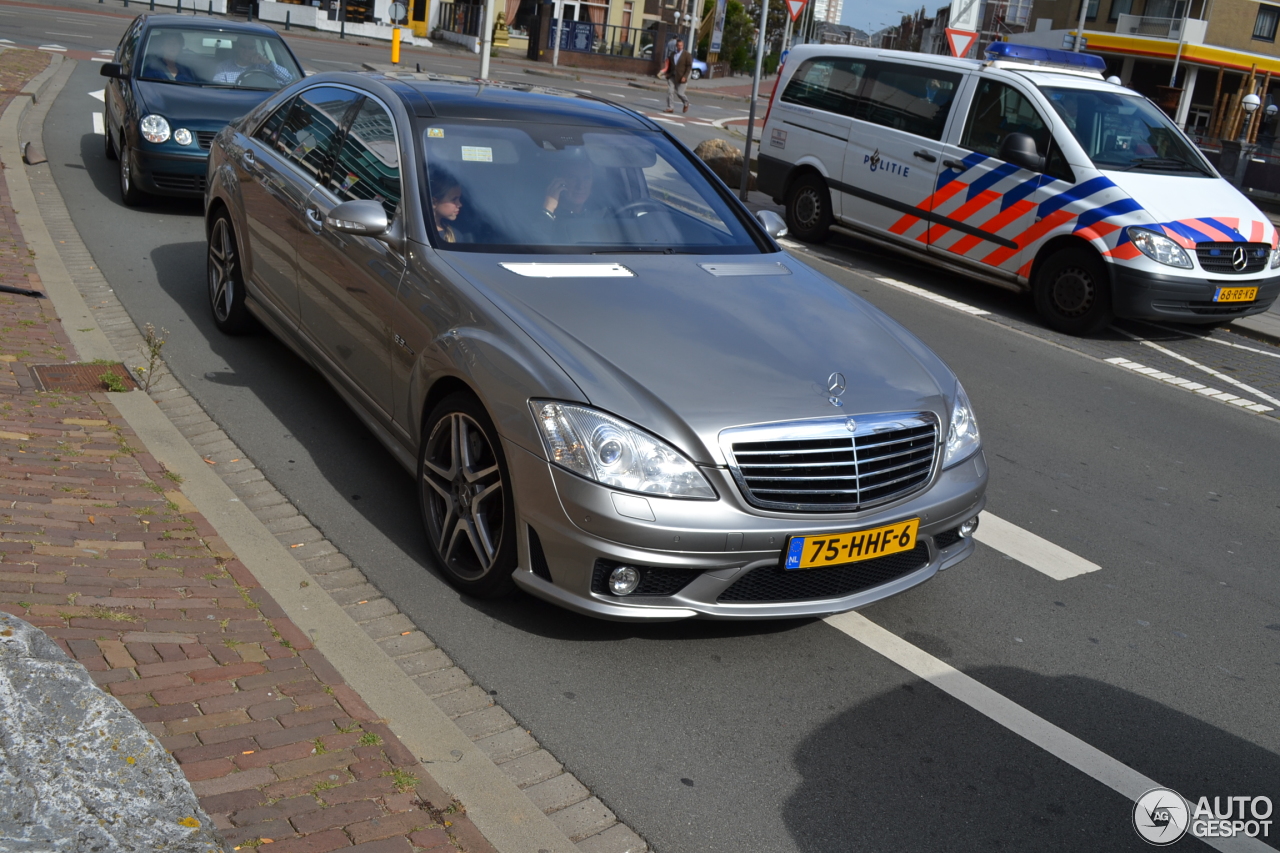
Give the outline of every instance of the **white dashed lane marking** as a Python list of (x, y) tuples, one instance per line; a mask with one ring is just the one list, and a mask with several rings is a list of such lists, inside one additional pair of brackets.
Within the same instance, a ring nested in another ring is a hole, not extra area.
[(987, 512), (982, 512), (979, 525), (973, 536), (976, 540), (1056, 580), (1061, 581), (1084, 574), (1100, 570), (1101, 567), (1047, 540)]
[[(932, 656), (858, 613), (850, 612), (826, 618), (825, 622), (926, 682), (1097, 781), (1135, 802), (1150, 789), (1164, 786), (1016, 703), (944, 662)], [(1199, 839), (1214, 849), (1228, 853), (1274, 853), (1273, 849), (1256, 839), (1240, 836), (1232, 838), (1209, 838)]]
[(105, 132), (103, 113), (94, 111), (92, 114), (93, 132), (100, 135), (104, 134)]
[[(1141, 338), (1121, 329), (1116, 330), (1145, 346), (1152, 348), (1165, 355), (1203, 372), (1244, 392), (1280, 407), (1280, 400), (1223, 373), (1153, 342)], [(1264, 407), (1260, 409), (1252, 408), (1255, 404), (1252, 400), (1242, 404), (1235, 401), (1240, 398), (1221, 392), (1209, 392), (1198, 389), (1193, 389), (1199, 393), (1255, 411), (1271, 411), (1272, 407)], [(1108, 359), (1112, 363), (1120, 363), (1113, 359)], [(1182, 384), (1177, 381), (1170, 384)]]
[(878, 281), (896, 288), (974, 316), (983, 316), (991, 313), (987, 311), (940, 295), (919, 287), (887, 277), (876, 277)]
[(1211, 387), (1146, 366), (1123, 357), (1107, 358), (1106, 362), (1198, 394), (1254, 412), (1261, 413), (1272, 411), (1274, 408)]

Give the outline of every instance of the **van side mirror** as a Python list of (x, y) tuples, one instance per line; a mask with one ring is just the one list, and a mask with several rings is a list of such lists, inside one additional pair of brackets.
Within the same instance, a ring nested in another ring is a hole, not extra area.
[(997, 156), (1003, 160), (1024, 169), (1036, 171), (1044, 171), (1045, 158), (1039, 154), (1035, 141), (1030, 135), (1022, 133), (1011, 133), (1006, 136), (1001, 145)]
[(110, 62), (100, 66), (100, 75), (104, 77), (115, 78), (123, 78), (126, 76), (120, 63)]

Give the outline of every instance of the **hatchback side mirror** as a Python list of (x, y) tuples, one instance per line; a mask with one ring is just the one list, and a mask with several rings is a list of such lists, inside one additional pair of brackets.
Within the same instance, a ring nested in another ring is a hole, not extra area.
[(369, 200), (350, 200), (333, 207), (325, 218), (325, 225), (335, 231), (367, 237), (378, 237), (386, 232), (390, 224), (385, 210), (380, 202)]
[(120, 63), (110, 62), (100, 66), (100, 75), (104, 77), (115, 78), (123, 78), (126, 76), (124, 72), (123, 67)]
[(1030, 135), (1022, 133), (1011, 133), (1006, 136), (1001, 145), (997, 156), (1003, 160), (1024, 169), (1036, 171), (1043, 171), (1045, 160), (1039, 153), (1034, 139)]
[(768, 210), (759, 210), (755, 215), (771, 238), (777, 239), (787, 235), (788, 229), (784, 219), (775, 212)]

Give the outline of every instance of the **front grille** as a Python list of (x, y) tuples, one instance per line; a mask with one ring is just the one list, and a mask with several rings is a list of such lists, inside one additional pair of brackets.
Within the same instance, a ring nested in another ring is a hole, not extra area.
[(960, 536), (958, 527), (953, 529), (942, 532), (934, 536), (934, 542), (936, 547), (941, 550), (949, 547), (961, 541), (963, 537)]
[(725, 430), (721, 435), (734, 475), (749, 502), (759, 507), (797, 511), (845, 511), (869, 508), (907, 495), (925, 486), (931, 477), (937, 453), (939, 432), (937, 419), (930, 413), (828, 419)]
[(163, 172), (152, 172), (151, 177), (156, 186), (166, 190), (203, 192), (206, 185), (206, 176)]
[[(1196, 252), (1201, 268), (1207, 272), (1218, 274), (1247, 274), (1261, 272), (1266, 268), (1271, 250), (1270, 244), (1259, 243), (1208, 242), (1196, 243)], [(1236, 268), (1234, 255), (1237, 248), (1244, 249), (1244, 266)]]
[(212, 143), (218, 132), (219, 131), (196, 131), (195, 133), (198, 145), (201, 149), (207, 150), (211, 148)]
[[(640, 573), (641, 580), (636, 590), (625, 598), (632, 598), (638, 596), (668, 596), (676, 594), (702, 573), (694, 569), (639, 566), (628, 563)], [(604, 560), (597, 560), (594, 567), (591, 587), (593, 592), (608, 595), (612, 595), (608, 587), (608, 575), (617, 567), (625, 564)]]
[(803, 570), (786, 570), (776, 566), (761, 567), (751, 571), (730, 585), (718, 598), (717, 602), (779, 602), (839, 598), (889, 582), (919, 569), (928, 564), (928, 547), (922, 540), (913, 550), (841, 566)]

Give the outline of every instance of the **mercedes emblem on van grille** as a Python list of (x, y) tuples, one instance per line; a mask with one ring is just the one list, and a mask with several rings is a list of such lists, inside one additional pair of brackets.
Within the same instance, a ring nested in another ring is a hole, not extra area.
[(1232, 264), (1234, 269), (1238, 271), (1242, 271), (1246, 268), (1248, 260), (1245, 248), (1237, 246), (1233, 251), (1232, 256)]

